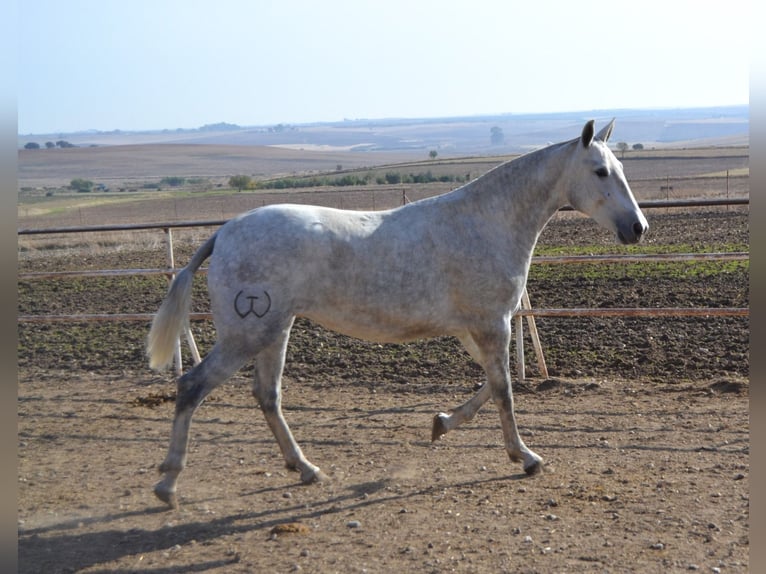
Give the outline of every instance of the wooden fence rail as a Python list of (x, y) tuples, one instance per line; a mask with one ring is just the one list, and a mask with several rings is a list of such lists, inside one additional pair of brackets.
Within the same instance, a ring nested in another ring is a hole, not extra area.
[[(17, 235), (62, 234), (67, 233), (123, 231), (157, 229), (166, 229), (196, 227), (210, 227), (223, 225), (228, 219), (219, 220), (187, 221), (156, 223), (128, 224), (110, 224), (106, 225), (42, 228), (35, 228), (21, 229), (17, 231)], [(670, 200), (647, 200), (638, 202), (641, 208), (680, 208), (749, 205), (749, 198), (690, 199)], [(572, 211), (571, 206), (564, 207), (559, 211)]]

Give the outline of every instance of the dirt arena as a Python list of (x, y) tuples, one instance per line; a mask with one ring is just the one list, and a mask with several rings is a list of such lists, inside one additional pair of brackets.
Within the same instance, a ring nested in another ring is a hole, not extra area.
[[(451, 338), (399, 346), (370, 344), (342, 337), (300, 320), (294, 328), (284, 379), (286, 416), (307, 457), (331, 477), (327, 483), (305, 486), (287, 469), (249, 390), (247, 368), (209, 398), (193, 419), (188, 465), (179, 482), (180, 509), (168, 510), (151, 494), (167, 445), (173, 411), (174, 377), (149, 372), (143, 354), (146, 323), (20, 323), (18, 404), (19, 564), (20, 572), (478, 572), (747, 572), (749, 544), (749, 325), (747, 317), (538, 319), (550, 377), (541, 379), (527, 343), (527, 382), (514, 381), (518, 420), (525, 442), (546, 460), (543, 474), (529, 478), (505, 456), (496, 408), (488, 403), (473, 421), (431, 444), (431, 417), (464, 402), (482, 383), (482, 373)], [(652, 266), (533, 266), (528, 286), (534, 307), (612, 306), (748, 306), (748, 264), (681, 264)], [(154, 312), (165, 291), (163, 277), (19, 281), (19, 314)], [(646, 245), (705, 251), (748, 249), (748, 211), (719, 209), (693, 212), (647, 211), (651, 229)], [(162, 267), (163, 246), (126, 248), (78, 245), (65, 249), (43, 248), (19, 252), (19, 271)], [(541, 237), (540, 247), (620, 249), (607, 234), (580, 217), (555, 219)], [(215, 340), (210, 323), (194, 323), (195, 336), (203, 352)], [(194, 310), (206, 310), (204, 280), (197, 281)], [(183, 266), (195, 245), (178, 242), (177, 262)]]

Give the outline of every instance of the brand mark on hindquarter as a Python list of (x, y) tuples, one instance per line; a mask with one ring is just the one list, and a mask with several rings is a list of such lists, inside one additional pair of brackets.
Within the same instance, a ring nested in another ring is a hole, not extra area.
[(264, 317), (270, 309), (271, 305), (271, 299), (267, 291), (263, 291), (261, 295), (244, 295), (245, 291), (241, 289), (235, 297), (233, 305), (236, 313), (243, 319), (247, 317), (251, 314), (258, 318)]

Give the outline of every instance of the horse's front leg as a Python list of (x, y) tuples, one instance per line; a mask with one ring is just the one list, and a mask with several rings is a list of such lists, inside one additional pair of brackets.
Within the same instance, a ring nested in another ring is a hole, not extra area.
[(485, 383), (474, 396), (458, 407), (453, 410), (451, 414), (439, 413), (433, 417), (432, 434), (431, 440), (435, 441), (443, 435), (457, 427), (465, 422), (470, 421), (491, 395), (491, 389), (489, 385)]
[[(432, 428), (432, 442), (436, 440), (446, 433), (471, 420), (491, 396), (491, 387), (485, 383), (476, 394), (463, 404), (453, 410), (451, 414), (443, 413), (439, 413), (434, 416)], [(483, 366), (485, 362), (483, 351), (478, 345), (473, 336), (469, 333), (464, 333), (459, 339), (466, 350), (473, 359), (479, 364)]]
[(499, 411), (506, 449), (512, 462), (523, 462), (524, 471), (529, 475), (534, 475), (542, 470), (543, 459), (526, 446), (519, 434), (515, 417), (513, 396), (510, 386), (510, 378), (508, 375), (508, 383), (501, 383), (492, 387), (492, 394)]
[(284, 417), (281, 406), (281, 378), (284, 365), (287, 344), (289, 333), (289, 328), (280, 340), (259, 352), (256, 356), (255, 375), (252, 390), (267, 423), (277, 441), (288, 468), (300, 472), (301, 480), (304, 484), (327, 479), (323, 472), (306, 458), (294, 438)]
[(487, 375), (489, 391), (498, 408), (506, 449), (512, 462), (523, 462), (524, 471), (529, 475), (536, 474), (542, 470), (543, 459), (527, 447), (519, 435), (515, 414), (510, 372), (509, 358), (510, 326), (506, 331), (483, 337), (474, 337), (481, 349), (484, 360), (483, 366)]

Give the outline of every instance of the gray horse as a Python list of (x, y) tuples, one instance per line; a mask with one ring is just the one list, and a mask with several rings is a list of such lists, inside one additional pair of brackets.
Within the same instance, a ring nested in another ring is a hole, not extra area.
[(195, 253), (187, 266), (178, 273), (152, 324), (147, 343), (151, 368), (162, 369), (172, 361), (176, 340), (188, 320), (193, 274), (209, 256), (208, 286), (218, 339), (208, 356), (178, 380), (176, 405), (169, 451), (159, 471), (165, 474), (154, 490), (158, 498), (175, 508), (177, 479), (185, 464), (192, 415), (207, 395), (254, 357), (255, 375), (252, 390), (290, 468), (299, 471), (304, 484), (325, 478), (322, 472), (304, 456), (285, 421), (281, 407), (281, 379), (290, 331), (296, 316), (306, 317), (325, 327), (353, 337), (380, 342), (402, 342), (443, 335), (455, 336), (486, 373), (487, 381), (473, 397), (450, 414), (438, 413), (433, 420), (433, 440), (470, 419), (491, 396), (498, 407), (507, 454), (530, 475), (540, 471), (543, 459), (526, 446), (519, 435), (515, 418), (509, 363), (512, 315), (519, 307), (536, 241), (551, 216), (567, 204), (597, 220), (623, 243), (637, 243), (649, 227), (630, 190), (621, 165), (606, 144), (613, 128), (614, 120), (596, 134), (591, 119), (577, 139), (550, 146), (502, 164), (472, 182), (445, 194), (384, 211), (351, 211), (312, 206), (276, 205), (254, 209), (227, 222)]

